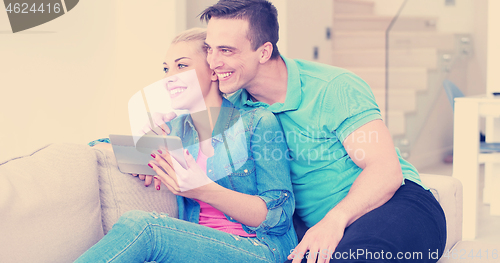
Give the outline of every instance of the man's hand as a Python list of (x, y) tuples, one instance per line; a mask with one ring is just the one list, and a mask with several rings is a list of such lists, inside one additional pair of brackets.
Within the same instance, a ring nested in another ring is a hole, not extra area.
[(302, 240), (288, 257), (289, 260), (293, 260), (292, 263), (296, 263), (301, 262), (302, 258), (306, 257), (308, 263), (316, 262), (320, 263), (329, 262), (338, 244), (342, 238), (346, 227), (346, 222), (340, 219), (340, 217), (332, 217), (327, 215), (320, 221), (306, 232)]
[[(148, 122), (141, 131), (141, 135), (149, 134), (150, 135), (167, 135), (171, 132), (166, 123), (177, 117), (176, 112), (162, 113), (156, 112), (151, 114), (152, 121), (153, 123)], [(147, 188), (153, 181), (153, 176), (151, 175), (135, 174), (131, 174), (134, 176), (139, 177), (140, 180), (144, 180), (144, 184)], [(157, 190), (161, 189), (160, 188), (160, 181), (155, 179), (155, 185)]]
[(143, 128), (141, 131), (141, 135), (147, 134), (166, 135), (170, 134), (170, 130), (166, 124), (168, 122), (177, 117), (176, 113), (175, 112), (163, 113), (156, 112), (151, 114), (152, 122), (152, 123), (148, 122)]

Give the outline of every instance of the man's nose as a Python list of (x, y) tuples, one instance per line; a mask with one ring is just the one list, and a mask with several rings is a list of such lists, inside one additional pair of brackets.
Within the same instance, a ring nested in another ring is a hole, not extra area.
[(211, 67), (209, 68), (213, 70), (223, 65), (222, 61), (220, 58), (220, 57), (217, 52), (216, 53), (215, 51), (207, 55), (207, 61)]

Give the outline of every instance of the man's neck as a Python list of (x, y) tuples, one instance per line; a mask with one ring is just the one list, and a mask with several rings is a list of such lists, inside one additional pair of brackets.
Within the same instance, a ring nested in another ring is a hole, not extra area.
[(288, 75), (286, 65), (282, 58), (280, 56), (278, 59), (270, 60), (261, 66), (252, 86), (252, 87), (247, 88), (247, 92), (251, 95), (253, 100), (261, 101), (270, 105), (277, 103), (284, 103), (286, 98), (287, 86)]

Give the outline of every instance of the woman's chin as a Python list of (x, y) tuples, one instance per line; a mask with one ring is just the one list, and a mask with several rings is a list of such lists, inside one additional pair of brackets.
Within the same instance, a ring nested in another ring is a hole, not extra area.
[(186, 107), (172, 105), (172, 109), (175, 110), (190, 110)]
[(195, 111), (195, 112), (199, 111), (206, 110), (205, 102), (201, 96), (201, 99), (197, 100), (192, 100), (186, 101), (178, 99), (179, 100), (175, 100), (175, 98), (172, 99), (171, 104), (172, 109), (176, 110), (180, 110)]
[(193, 108), (188, 106), (187, 105), (173, 104), (172, 104), (171, 106), (173, 110), (185, 110), (189, 111)]

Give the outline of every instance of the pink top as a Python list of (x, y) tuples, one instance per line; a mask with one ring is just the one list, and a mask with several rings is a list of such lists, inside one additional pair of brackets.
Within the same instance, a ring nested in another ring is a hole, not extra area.
[[(249, 234), (243, 230), (241, 223), (235, 223), (228, 220), (223, 213), (210, 205), (204, 202), (196, 200), (200, 205), (199, 224), (225, 232), (245, 237), (255, 237), (255, 234)], [(198, 155), (197, 163), (201, 169), (206, 171), (207, 161), (208, 157), (203, 154), (200, 147)]]

